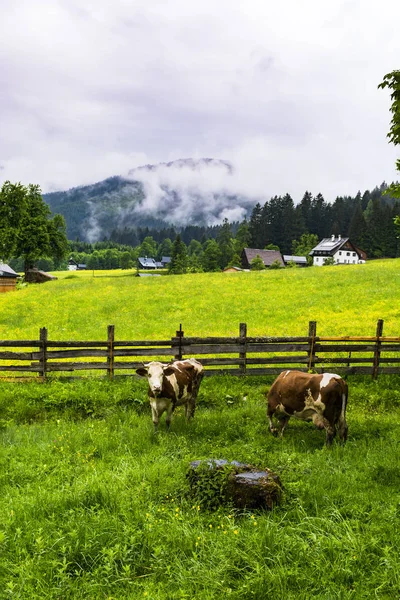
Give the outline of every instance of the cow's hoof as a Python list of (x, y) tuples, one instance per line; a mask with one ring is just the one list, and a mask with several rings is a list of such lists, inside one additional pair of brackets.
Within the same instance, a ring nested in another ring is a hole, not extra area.
[(278, 429), (274, 428), (272, 429), (270, 429), (270, 431), (274, 437), (278, 437)]

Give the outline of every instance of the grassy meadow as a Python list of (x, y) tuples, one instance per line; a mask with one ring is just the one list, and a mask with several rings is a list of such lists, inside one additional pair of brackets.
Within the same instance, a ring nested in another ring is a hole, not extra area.
[[(335, 441), (331, 449), (324, 448), (324, 434), (309, 424), (291, 420), (283, 438), (277, 440), (266, 430), (265, 397), (271, 378), (217, 376), (203, 379), (194, 420), (187, 425), (180, 409), (174, 415), (169, 435), (163, 417), (158, 436), (154, 435), (146, 393), (146, 382), (138, 378), (64, 381), (54, 379), (45, 384), (0, 382), (0, 599), (152, 599), (157, 600), (230, 598), (235, 599), (396, 599), (400, 597), (400, 377), (349, 377), (348, 442), (344, 447)], [(249, 335), (301, 335), (308, 331), (308, 320), (317, 320), (320, 335), (374, 335), (377, 319), (383, 318), (385, 335), (398, 335), (400, 259), (349, 266), (232, 274), (204, 274), (136, 279), (131, 272), (101, 272), (57, 273), (59, 280), (26, 288), (0, 296), (0, 339), (37, 338), (39, 327), (48, 327), (50, 339), (78, 340), (105, 339), (107, 324), (116, 324), (116, 339), (168, 339), (181, 324), (187, 335), (237, 335), (240, 322), (247, 322)], [(236, 459), (278, 472), (284, 487), (283, 503), (272, 511), (238, 511), (229, 505), (208, 511), (206, 498), (191, 496), (186, 476), (190, 461), (211, 458)]]
[(135, 277), (135, 271), (87, 271), (54, 273), (60, 279), (41, 285), (31, 285), (15, 293), (3, 294), (0, 298), (0, 339), (26, 339), (37, 338), (40, 327), (48, 327), (49, 339), (72, 340), (105, 340), (107, 325), (114, 324), (116, 339), (169, 339), (181, 323), (186, 334), (190, 336), (238, 336), (239, 322), (247, 322), (249, 335), (307, 335), (309, 320), (317, 320), (319, 335), (374, 335), (377, 318), (385, 319), (384, 334), (398, 335), (400, 268), (400, 259), (382, 261), (375, 261), (362, 265), (238, 273), (212, 273), (140, 278)]

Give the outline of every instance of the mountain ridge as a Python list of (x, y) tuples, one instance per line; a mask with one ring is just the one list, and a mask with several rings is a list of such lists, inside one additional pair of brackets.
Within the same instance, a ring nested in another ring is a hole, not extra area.
[(188, 158), (168, 162), (139, 166), (130, 170), (126, 176), (116, 175), (90, 185), (82, 185), (64, 191), (45, 193), (43, 198), (48, 204), (53, 213), (62, 214), (66, 221), (68, 238), (91, 242), (98, 241), (109, 236), (113, 229), (127, 227), (147, 227), (151, 229), (187, 225), (212, 225), (220, 223), (226, 218), (230, 220), (241, 220), (248, 215), (256, 201), (235, 192), (235, 183), (232, 178), (234, 171), (233, 167), (229, 161), (211, 158), (192, 159)]

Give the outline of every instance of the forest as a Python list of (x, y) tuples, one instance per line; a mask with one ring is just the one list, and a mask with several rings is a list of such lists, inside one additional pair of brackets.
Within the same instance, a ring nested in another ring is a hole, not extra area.
[[(240, 223), (224, 221), (221, 225), (207, 226), (165, 227), (157, 230), (146, 227), (114, 229), (108, 238), (91, 244), (80, 240), (69, 241), (69, 257), (91, 269), (136, 268), (138, 256), (152, 257), (159, 261), (163, 255), (178, 258), (177, 265), (173, 262), (169, 270), (173, 273), (188, 272), (218, 271), (232, 265), (240, 265), (240, 255), (244, 247), (279, 249), (284, 254), (306, 255), (318, 241), (333, 234), (349, 237), (354, 244), (366, 252), (368, 259), (381, 258), (394, 258), (400, 255), (398, 228), (394, 220), (400, 213), (399, 200), (390, 195), (387, 184), (383, 183), (371, 191), (359, 192), (354, 196), (337, 197), (333, 203), (327, 202), (321, 193), (314, 196), (307, 190), (297, 205), (290, 195), (274, 196), (263, 205), (259, 203), (255, 205), (249, 217)], [(63, 270), (67, 268), (67, 260), (56, 261), (52, 258), (41, 258), (37, 263), (38, 267), (47, 270)], [(23, 270), (22, 259), (16, 257), (10, 260), (10, 265), (17, 270)]]

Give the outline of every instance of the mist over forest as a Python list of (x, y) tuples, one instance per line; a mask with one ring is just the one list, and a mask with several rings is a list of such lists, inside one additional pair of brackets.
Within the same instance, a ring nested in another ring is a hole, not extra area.
[(229, 223), (233, 238), (241, 222), (247, 224), (249, 233), (247, 241), (251, 247), (263, 248), (270, 244), (278, 246), (281, 252), (290, 254), (293, 250), (293, 242), (305, 234), (315, 234), (320, 240), (333, 234), (347, 236), (371, 258), (399, 256), (398, 240), (393, 218), (400, 212), (399, 203), (386, 192), (388, 187), (384, 181), (373, 189), (329, 199), (320, 192), (305, 191), (301, 198), (293, 198), (288, 194), (268, 196), (258, 183), (246, 180), (245, 174), (234, 168), (228, 161), (206, 158), (198, 160), (188, 159), (139, 167), (131, 170), (126, 177), (116, 176), (97, 183), (43, 196), (53, 212), (62, 214), (66, 221), (68, 239), (92, 244), (108, 242), (137, 248), (149, 235), (159, 246), (166, 240), (174, 240), (179, 233), (186, 246), (193, 240), (203, 243), (208, 239), (217, 239), (223, 223)]

